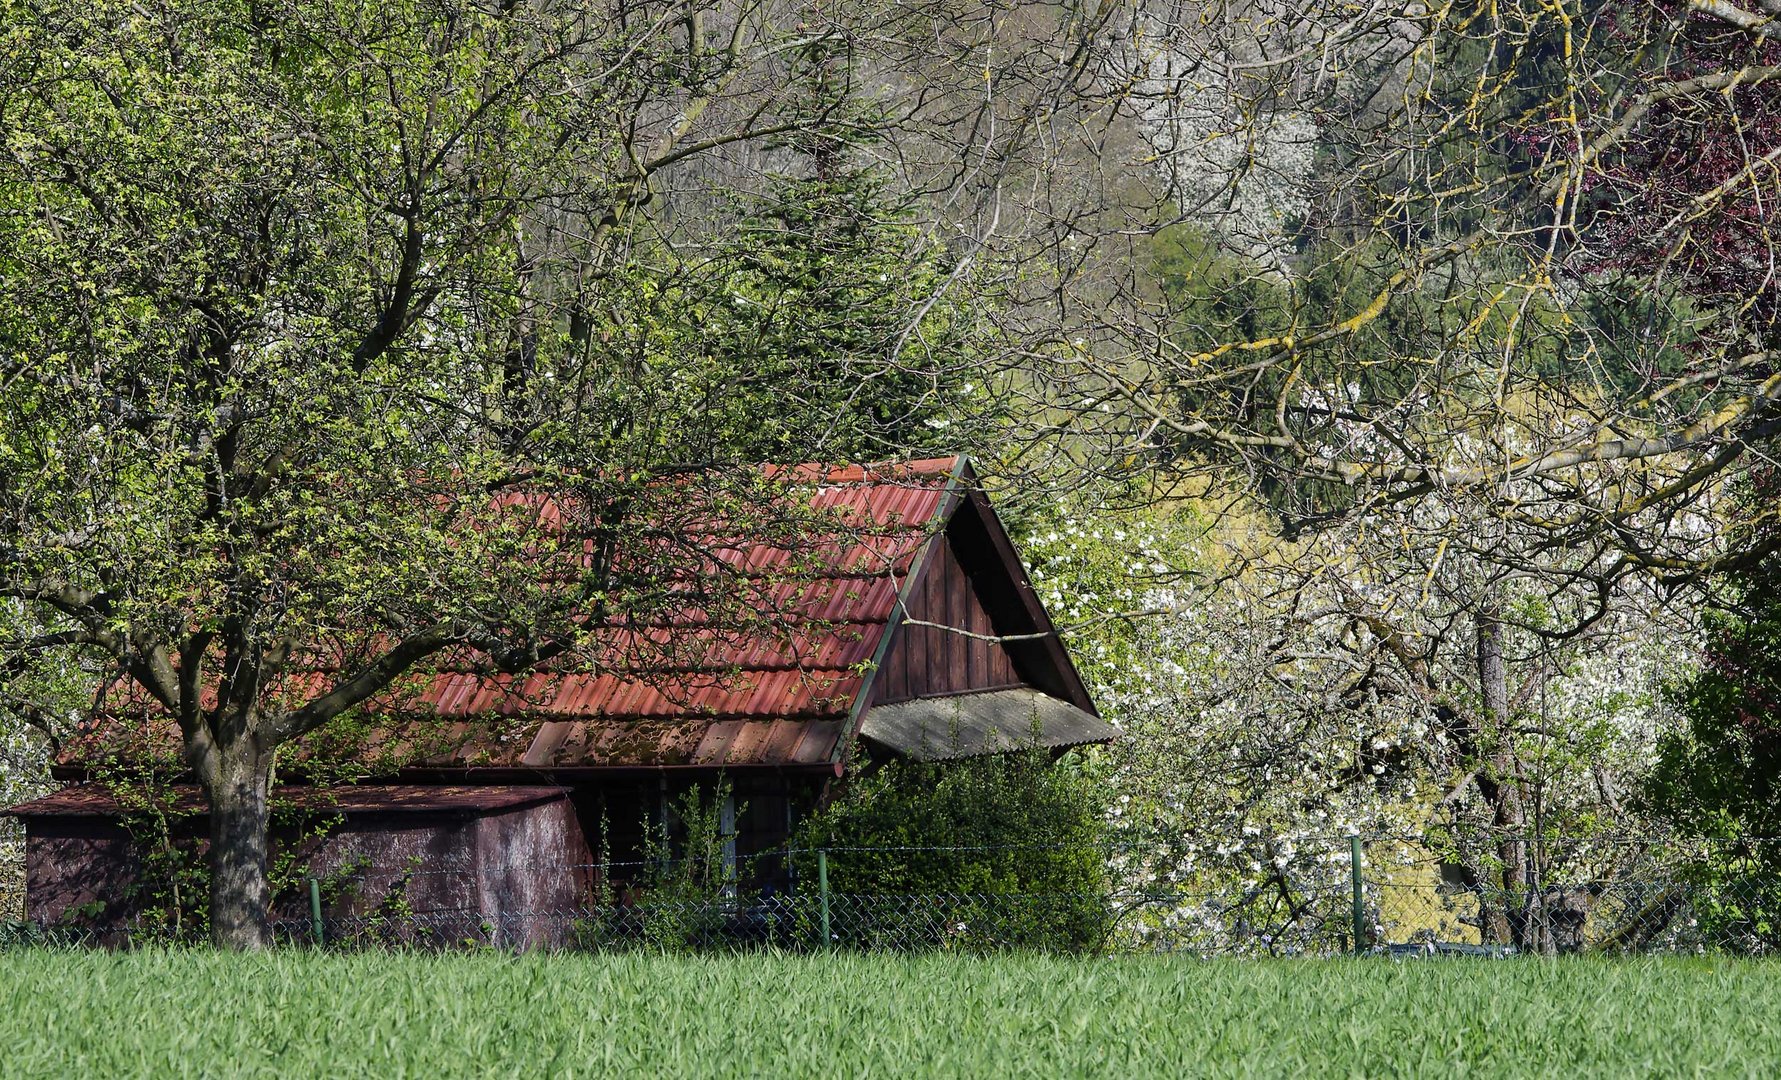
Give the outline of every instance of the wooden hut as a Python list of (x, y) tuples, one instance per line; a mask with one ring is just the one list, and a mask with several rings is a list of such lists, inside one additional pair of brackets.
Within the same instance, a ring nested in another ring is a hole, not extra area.
[[(798, 467), (790, 472), (815, 503), (859, 522), (868, 538), (827, 549), (816, 572), (802, 574), (789, 607), (801, 622), (779, 634), (737, 638), (688, 621), (675, 630), (707, 644), (697, 672), (620, 667), (595, 673), (556, 668), (516, 678), (442, 666), (401, 698), (374, 705), (371, 724), (396, 740), (421, 720), (452, 737), (417, 754), (381, 780), (407, 791), (433, 788), (427, 813), (443, 813), (459, 799), (474, 823), (496, 810), (465, 791), (560, 792), (578, 827), (551, 832), (561, 851), (543, 851), (534, 840), (521, 861), (484, 836), (403, 819), (452, 851), (452, 859), (546, 866), (620, 865), (644, 858), (647, 832), (670, 821), (681, 794), (694, 786), (714, 791), (721, 776), (729, 796), (720, 807), (729, 857), (742, 860), (781, 846), (839, 776), (893, 757), (958, 758), (1035, 746), (1057, 751), (1116, 737), (1097, 712), (1000, 521), (964, 458), (946, 458), (875, 467)], [(69, 906), (116, 894), (130, 868), (98, 845), (103, 807), (52, 798), (13, 809), (25, 821), (32, 853), (27, 889), (33, 917), (52, 920)], [(96, 727), (89, 738), (74, 740), (57, 765), (60, 778), (83, 781), (110, 735)], [(358, 833), (396, 827), (397, 815), (371, 813), (369, 796)], [(756, 863), (763, 887), (783, 886), (781, 868)], [(744, 563), (774, 557), (763, 545), (737, 554)], [(525, 803), (529, 815), (558, 803)]]

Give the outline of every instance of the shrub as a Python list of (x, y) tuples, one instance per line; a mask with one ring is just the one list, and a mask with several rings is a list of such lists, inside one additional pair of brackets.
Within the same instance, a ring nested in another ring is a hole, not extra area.
[(1781, 565), (1772, 562), (1737, 583), (1743, 595), (1737, 612), (1714, 617), (1701, 669), (1669, 692), (1686, 724), (1660, 740), (1658, 758), (1646, 788), (1652, 808), (1686, 835), (1718, 841), (1683, 868), (1697, 918), (1707, 939), (1765, 951), (1781, 949), (1781, 591)]
[[(1075, 753), (1054, 764), (1043, 750), (1026, 751), (946, 763), (898, 761), (848, 781), (847, 786), (799, 830), (798, 848), (827, 850), (830, 891), (838, 902), (832, 933), (843, 943), (876, 946), (933, 944), (932, 927), (940, 927), (945, 943), (975, 948), (1018, 947), (1065, 951), (1093, 950), (1103, 943), (1111, 925), (1103, 829), (1105, 807), (1100, 791)], [(814, 856), (806, 852), (795, 865), (806, 882), (815, 876)]]

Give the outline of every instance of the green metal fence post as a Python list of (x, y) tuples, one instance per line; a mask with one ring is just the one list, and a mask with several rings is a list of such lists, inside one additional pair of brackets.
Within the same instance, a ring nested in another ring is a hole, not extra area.
[(1358, 834), (1350, 835), (1350, 860), (1352, 891), (1352, 939), (1354, 955), (1361, 955), (1365, 948), (1365, 916), (1362, 871), (1362, 854), (1361, 839)]
[(315, 943), (320, 946), (325, 944), (319, 881), (311, 876), (308, 880), (310, 906), (312, 921), (312, 927)]
[(820, 925), (823, 949), (829, 948), (831, 942), (830, 899), (826, 850), (818, 850), (818, 879), (820, 903)]

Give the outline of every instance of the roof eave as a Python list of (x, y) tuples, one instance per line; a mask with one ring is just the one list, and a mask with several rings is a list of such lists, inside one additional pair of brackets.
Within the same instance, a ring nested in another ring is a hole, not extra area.
[(848, 751), (857, 741), (865, 713), (872, 703), (879, 673), (892, 648), (907, 615), (908, 603), (927, 568), (937, 544), (945, 542), (946, 526), (966, 497), (968, 484), (975, 484), (976, 477), (967, 456), (961, 453), (956, 459), (936, 512), (929, 522), (931, 533), (914, 558), (899, 590), (885, 629), (871, 660), (872, 668), (863, 681), (851, 705), (831, 762), (838, 772), (844, 765)]

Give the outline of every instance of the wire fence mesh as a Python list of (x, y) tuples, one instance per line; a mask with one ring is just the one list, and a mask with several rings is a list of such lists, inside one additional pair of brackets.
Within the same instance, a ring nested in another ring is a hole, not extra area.
[[(1198, 848), (1129, 845), (1088, 853), (1101, 869), (1090, 890), (1043, 890), (1014, 879), (975, 878), (969, 888), (884, 888), (883, 864), (920, 868), (930, 858), (954, 871), (1007, 849), (917, 848), (780, 849), (748, 856), (589, 863), (410, 860), (394, 865), (357, 861), (316, 877), (292, 876), (275, 895), (270, 921), (276, 943), (344, 949), (382, 947), (544, 949), (992, 951), (1014, 949), (1083, 953), (1330, 956), (1352, 952), (1493, 956), (1598, 952), (1768, 954), (1781, 947), (1781, 841), (1601, 836), (1566, 838), (1438, 834), (1298, 837), (1290, 844), (1262, 840), (1209, 854)], [(117, 918), (87, 912), (55, 921), (13, 922), (0, 929), (0, 944), (81, 944), (120, 947), (202, 937), (202, 916), (146, 905)]]

